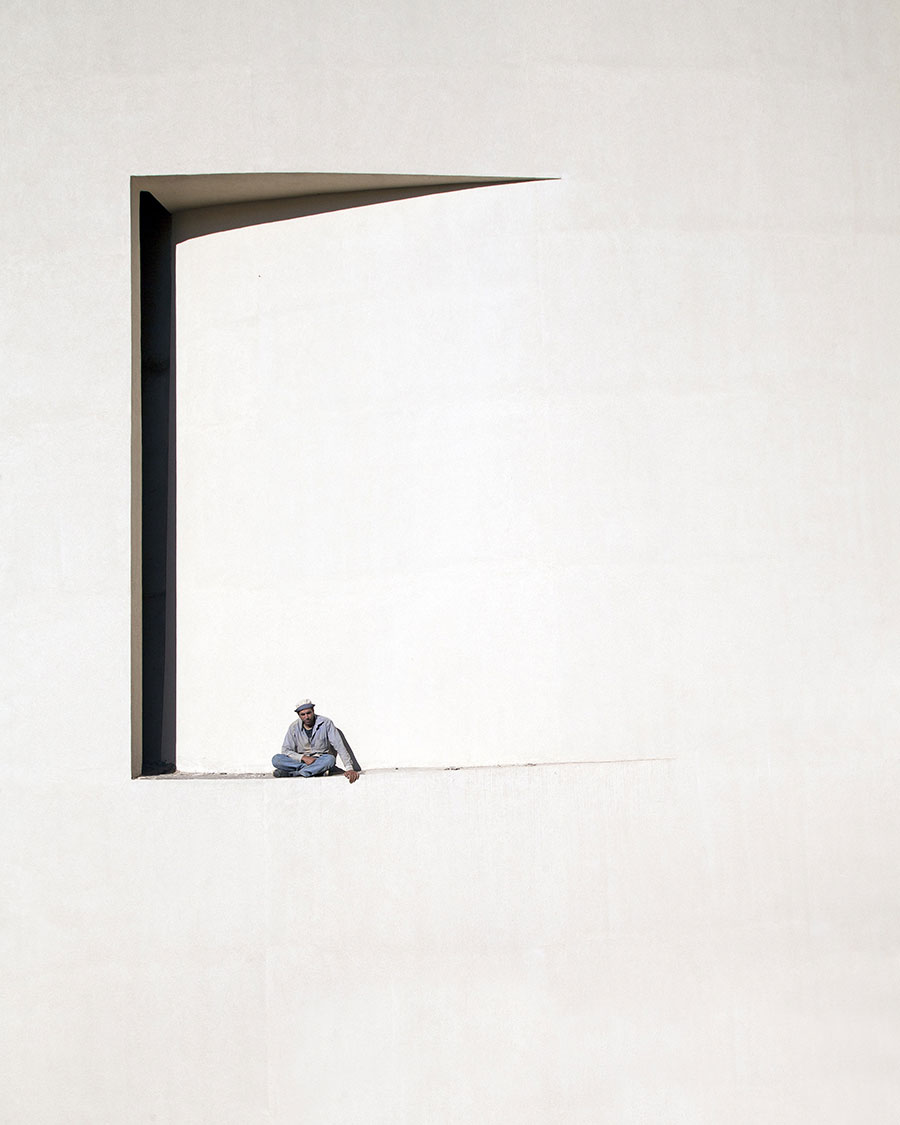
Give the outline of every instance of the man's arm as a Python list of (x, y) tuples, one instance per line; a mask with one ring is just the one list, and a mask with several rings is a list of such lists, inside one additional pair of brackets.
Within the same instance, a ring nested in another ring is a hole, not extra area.
[(289, 727), (284, 738), (282, 748), (282, 752), (298, 752), (300, 749), (296, 723), (292, 723)]
[(341, 734), (330, 719), (327, 724), (326, 735), (330, 746), (335, 749), (344, 766), (344, 774), (351, 783), (355, 782), (360, 777), (360, 772), (354, 768), (355, 763), (347, 745)]

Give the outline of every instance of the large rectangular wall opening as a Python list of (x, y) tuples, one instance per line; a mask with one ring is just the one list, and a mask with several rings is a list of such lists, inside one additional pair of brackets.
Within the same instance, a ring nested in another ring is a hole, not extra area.
[[(185, 768), (175, 746), (178, 740), (178, 655), (188, 638), (178, 636), (179, 608), (177, 602), (179, 563), (176, 553), (179, 486), (176, 413), (176, 247), (207, 235), (389, 202), (495, 184), (521, 182), (510, 178), (478, 177), (294, 174), (244, 175), (135, 177), (132, 181), (132, 240), (133, 244), (135, 445), (133, 604), (133, 703), (132, 776), (153, 775)], [(209, 713), (246, 706), (227, 686), (209, 695), (193, 680), (186, 697), (188, 714), (207, 708)], [(270, 742), (250, 749), (255, 764), (266, 762), (273, 749)], [(247, 767), (227, 755), (214, 764), (228, 772)], [(252, 363), (246, 373), (249, 383), (266, 374)], [(199, 477), (210, 477), (203, 466), (190, 468)], [(195, 532), (196, 511), (184, 517)], [(292, 672), (292, 682), (304, 678), (301, 666)]]

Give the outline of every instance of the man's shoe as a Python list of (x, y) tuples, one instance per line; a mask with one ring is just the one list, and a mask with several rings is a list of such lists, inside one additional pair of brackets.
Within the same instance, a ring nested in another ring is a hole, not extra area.
[(277, 778), (284, 778), (296, 776), (295, 774), (289, 771), (278, 769), (273, 769), (273, 776)]

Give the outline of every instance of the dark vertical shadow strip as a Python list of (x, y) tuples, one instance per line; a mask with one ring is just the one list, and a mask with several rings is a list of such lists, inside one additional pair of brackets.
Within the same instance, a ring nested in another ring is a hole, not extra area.
[(142, 643), (143, 649), (142, 774), (171, 773), (175, 768), (175, 562), (174, 372), (174, 256), (171, 215), (149, 192), (140, 192), (140, 232), (142, 507)]

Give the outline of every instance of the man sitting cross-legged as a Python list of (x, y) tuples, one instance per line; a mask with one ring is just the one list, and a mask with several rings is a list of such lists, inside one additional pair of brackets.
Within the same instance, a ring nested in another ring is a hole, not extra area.
[(284, 740), (281, 752), (273, 757), (274, 777), (310, 777), (324, 774), (335, 765), (337, 754), (345, 765), (344, 774), (352, 784), (360, 775), (352, 755), (341, 734), (329, 718), (316, 714), (312, 702), (307, 699), (297, 704), (295, 710), (299, 717), (289, 727)]

